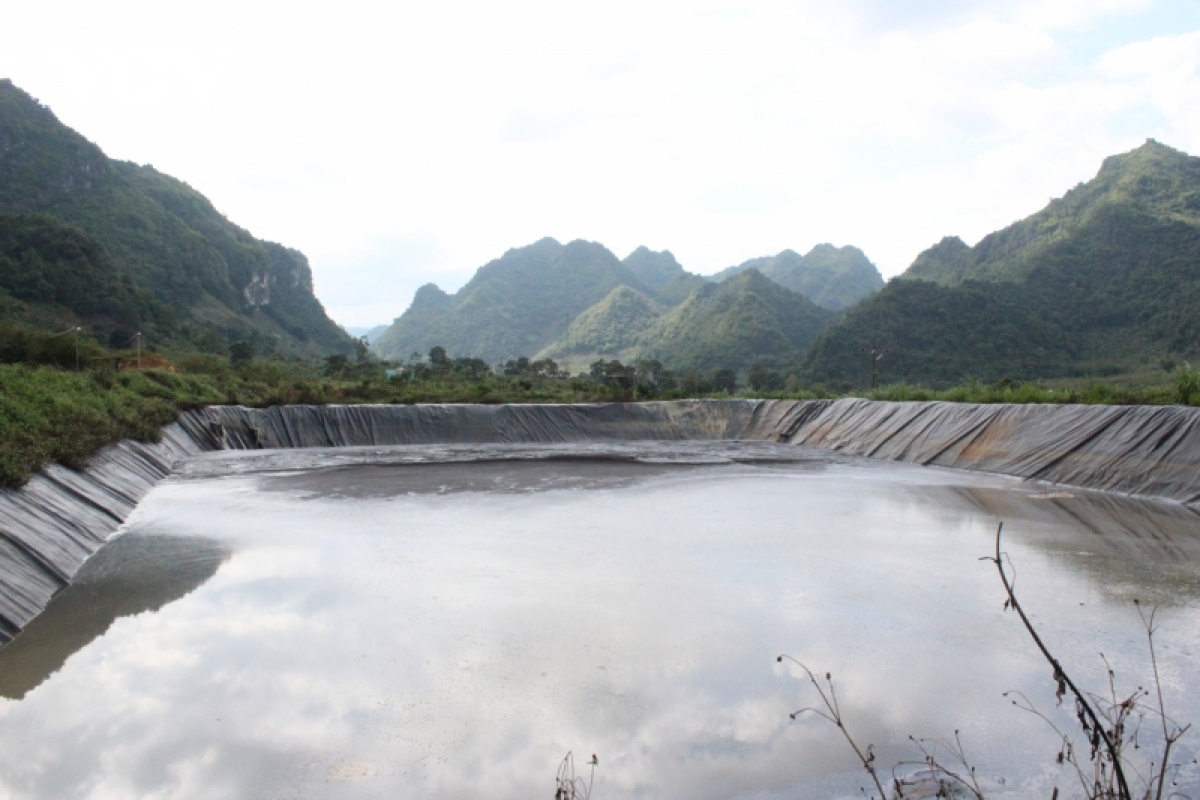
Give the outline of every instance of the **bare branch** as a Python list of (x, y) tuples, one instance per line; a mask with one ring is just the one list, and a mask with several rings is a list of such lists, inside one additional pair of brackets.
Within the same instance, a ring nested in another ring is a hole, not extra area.
[(1026, 629), (1043, 655), (1054, 669), (1054, 677), (1061, 687), (1067, 687), (1075, 698), (1079, 717), (1086, 733), (1091, 733), (1094, 750), (1099, 741), (1103, 742), (1117, 782), (1120, 800), (1132, 800), (1122, 767), (1120, 749), (1101, 723), (1093, 706), (1064, 671), (1059, 661), (1049, 651), (1017, 600), (1013, 586), (1005, 569), (1001, 545), (1003, 522), (999, 522), (996, 534), (995, 555), (992, 561), (996, 566), (1007, 594), (1006, 607), (1010, 606), (1016, 610)]
[(827, 672), (824, 677), (828, 690), (828, 695), (815, 673), (804, 664), (791, 656), (781, 655), (777, 657), (777, 662), (782, 662), (786, 659), (800, 667), (805, 673), (809, 681), (817, 690), (825, 707), (826, 712), (810, 707), (801, 709), (791, 715), (792, 720), (805, 711), (812, 711), (835, 725), (840, 730), (874, 783), (879, 793), (879, 800), (886, 800), (887, 796), (875, 767), (875, 757), (872, 744), (867, 746), (865, 752), (859, 747), (845, 726), (837, 700), (831, 674)]

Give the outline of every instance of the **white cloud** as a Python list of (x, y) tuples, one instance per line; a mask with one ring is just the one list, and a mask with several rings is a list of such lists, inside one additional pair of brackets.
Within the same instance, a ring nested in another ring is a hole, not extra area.
[[(828, 241), (858, 244), (890, 275), (902, 271), (918, 252), (948, 233), (975, 239), (1027, 213), (1094, 173), (1103, 157), (1154, 137), (1187, 149), (1200, 147), (1196, 78), (1196, 34), (1182, 28), (1143, 42), (1122, 33), (1125, 21), (1161, 12), (1162, 5), (1137, 0), (894, 4), (868, 0), (845, 4), (753, 2), (563, 4), (555, 2), (400, 4), (360, 2), (340, 5), (270, 2), (193, 6), (140, 2), (1, 2), (0, 69), (115, 156), (154, 164), (206, 193), (222, 211), (257, 234), (299, 248), (311, 256), (320, 297), (346, 325), (387, 321), (430, 279), (453, 289), (490, 258), (544, 236), (597, 239), (623, 256), (639, 244), (671, 249), (686, 267), (707, 273), (756, 255)], [(1116, 44), (1097, 60), (1077, 46), (1076, 33), (1099, 31)]]

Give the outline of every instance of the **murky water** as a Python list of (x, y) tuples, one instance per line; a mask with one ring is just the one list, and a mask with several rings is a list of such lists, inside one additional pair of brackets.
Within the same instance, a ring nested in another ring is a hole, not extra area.
[[(865, 778), (835, 727), (813, 716), (788, 717), (818, 697), (777, 655), (785, 652), (834, 677), (849, 730), (886, 765), (916, 756), (907, 735), (943, 738), (957, 730), (991, 797), (1049, 797), (1051, 787), (1074, 788), (1068, 772), (1054, 765), (1055, 737), (1043, 721), (1012, 707), (1001, 692), (1018, 689), (1064, 727), (1071, 721), (1055, 704), (1049, 670), (1004, 602), (990, 554), (997, 520), (1003, 519), (1021, 597), (1045, 637), (1080, 683), (1102, 689), (1105, 653), (1123, 687), (1146, 683), (1149, 667), (1143, 631), (1131, 600), (1160, 604), (1158, 652), (1169, 710), (1181, 721), (1200, 721), (1200, 517), (1180, 507), (904, 465), (837, 459), (788, 447), (710, 443), (556, 448), (450, 447), (214, 454), (151, 493), (121, 536), (87, 565), (81, 579), (0, 656), (0, 792), (13, 797), (550, 798), (557, 765), (567, 751), (600, 757), (593, 798), (857, 797)], [(1196, 795), (1200, 780), (1193, 766), (1181, 773), (1182, 788)], [(1193, 735), (1180, 757), (1191, 760), (1200, 736)]]

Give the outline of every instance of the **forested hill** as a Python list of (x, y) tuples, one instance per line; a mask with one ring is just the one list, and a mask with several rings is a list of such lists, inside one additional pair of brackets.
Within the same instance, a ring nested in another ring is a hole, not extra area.
[(567, 361), (577, 369), (598, 358), (628, 358), (644, 332), (656, 323), (661, 315), (661, 308), (646, 295), (628, 286), (622, 285), (613, 290), (608, 296), (576, 317), (561, 337), (539, 353), (539, 357)]
[(905, 274), (852, 310), (817, 343), (806, 364), (809, 379), (866, 385), (870, 366), (861, 352), (874, 341), (890, 353), (879, 362), (881, 381), (954, 382), (969, 376), (986, 380), (1110, 374), (1200, 357), (1200, 160), (1150, 140), (1133, 151), (1106, 159), (1095, 179), (1079, 185), (1041, 211), (988, 236), (972, 247), (950, 236), (920, 255)]
[(122, 346), (135, 331), (141, 330), (159, 346), (223, 351), (232, 340), (250, 340), (261, 354), (316, 356), (352, 348), (351, 340), (326, 314), (313, 293), (310, 267), (302, 254), (278, 244), (260, 241), (224, 218), (204, 197), (184, 183), (147, 167), (110, 159), (95, 145), (57, 120), (52, 112), (7, 80), (0, 80), (0, 319), (43, 327), (83, 324), (90, 335)]
[(641, 335), (635, 353), (638, 357), (655, 359), (672, 368), (704, 370), (727, 367), (741, 372), (755, 362), (790, 372), (799, 366), (817, 336), (838, 318), (837, 312), (822, 308), (801, 295), (774, 282), (755, 269), (748, 269), (719, 284), (710, 283), (694, 292), (682, 303), (664, 315)]
[[(956, 237), (948, 237), (919, 255), (903, 276), (952, 285), (969, 280), (1008, 280), (1045, 279), (1048, 273), (1068, 269), (1104, 272), (1103, 258), (1120, 252), (1127, 263), (1132, 252), (1150, 243), (1150, 233), (1175, 226), (1200, 226), (1200, 160), (1150, 139), (1135, 150), (1105, 159), (1095, 179), (1078, 185), (1036, 213), (985, 237), (973, 248)], [(1139, 264), (1126, 263), (1125, 267), (1153, 267), (1147, 260)]]
[(756, 269), (777, 283), (803, 295), (818, 305), (831, 310), (839, 310), (850, 306), (883, 287), (884, 281), (878, 270), (860, 249), (852, 246), (836, 247), (829, 244), (818, 244), (803, 256), (791, 250), (785, 250), (777, 255), (753, 259), (710, 276), (712, 281), (721, 282), (745, 270)]
[(565, 245), (549, 238), (512, 250), (481, 268), (458, 293), (450, 295), (431, 283), (418, 290), (409, 309), (372, 346), (383, 358), (406, 359), (440, 345), (454, 356), (476, 356), (492, 361), (533, 355), (567, 361), (576, 372), (597, 358), (657, 359), (670, 368), (706, 370), (719, 368), (746, 369), (755, 359), (769, 366), (797, 367), (816, 336), (839, 316), (769, 279), (756, 269), (745, 270), (719, 285), (685, 271), (668, 251), (656, 252), (641, 247), (622, 262), (600, 244), (577, 240)]
[(705, 281), (675, 308), (664, 310), (646, 295), (625, 285), (617, 288), (597, 304), (579, 314), (561, 338), (537, 354), (564, 362), (573, 370), (585, 369), (593, 360), (616, 358), (623, 361), (657, 360), (670, 369), (705, 371), (726, 368), (741, 372), (756, 362), (768, 367), (795, 371), (818, 334), (837, 318), (837, 313), (821, 308), (799, 294), (775, 283), (753, 268), (740, 273), (718, 285)]
[(423, 354), (439, 344), (455, 355), (477, 356), (490, 361), (535, 354), (563, 334), (579, 313), (604, 299), (614, 288), (623, 285), (649, 291), (619, 259), (600, 244), (578, 240), (565, 245), (547, 237), (531, 245), (510, 250), (501, 257), (478, 269), (472, 279), (453, 296), (430, 283), (418, 290), (410, 307), (373, 345), (384, 358), (406, 359), (413, 353)]

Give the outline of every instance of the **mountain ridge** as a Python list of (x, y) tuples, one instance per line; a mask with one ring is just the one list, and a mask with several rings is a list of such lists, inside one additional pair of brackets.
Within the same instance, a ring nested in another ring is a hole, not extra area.
[(743, 371), (756, 361), (770, 367), (788, 368), (798, 366), (820, 332), (837, 319), (838, 313), (820, 307), (802, 295), (776, 283), (752, 267), (719, 284), (709, 283), (693, 292), (686, 300), (664, 315), (640, 337), (635, 350), (638, 357), (657, 359), (671, 368), (702, 370), (725, 368)]
[(561, 335), (581, 312), (604, 299), (618, 285), (628, 285), (648, 293), (642, 283), (615, 255), (599, 244), (578, 239), (563, 245), (548, 236), (532, 244), (506, 251), (504, 255), (480, 267), (468, 283), (451, 296), (432, 283), (419, 288), (411, 305), (376, 342), (375, 347), (382, 357), (404, 359), (412, 353), (424, 353), (434, 346), (444, 346), (452, 355), (475, 356), (491, 361), (537, 353)]
[[(53, 112), (6, 79), (0, 80), (0, 213), (11, 218), (12, 227), (28, 229), (28, 215), (43, 215), (76, 230), (93, 243), (116, 268), (113, 281), (126, 281), (149, 292), (155, 302), (172, 313), (152, 312), (148, 304), (118, 326), (104, 315), (77, 314), (74, 309), (28, 292), (19, 298), (8, 284), (0, 284), (0, 291), (7, 293), (5, 317), (14, 320), (73, 319), (88, 323), (96, 335), (122, 336), (131, 327), (148, 327), (160, 342), (175, 342), (219, 351), (232, 339), (250, 339), (265, 353), (317, 355), (352, 348), (350, 338), (327, 316), (312, 290), (311, 270), (303, 254), (275, 243), (259, 240), (221, 215), (207, 199), (183, 182), (145, 166), (109, 159), (98, 146), (59, 121)], [(23, 253), (55, 250), (42, 236), (16, 246), (28, 265), (38, 260)], [(72, 269), (68, 259), (46, 270)]]
[[(1151, 140), (1136, 149), (1106, 158), (1094, 178), (1078, 185), (1037, 212), (984, 237), (973, 248), (956, 237), (946, 237), (917, 257), (910, 269), (852, 310), (817, 343), (805, 364), (809, 379), (862, 385), (868, 374), (856, 354), (873, 339), (894, 352), (888, 357), (905, 368), (883, 376), (887, 379), (949, 384), (972, 376), (983, 380), (1047, 378), (1111, 374), (1200, 356), (1200, 159)], [(914, 283), (921, 283), (925, 307), (911, 303)], [(988, 339), (1007, 341), (1008, 355), (996, 352)], [(936, 337), (912, 336), (910, 332), (935, 327), (940, 331)], [(930, 309), (957, 310), (957, 315), (930, 316)], [(952, 346), (961, 353), (951, 357), (946, 348)], [(1021, 328), (1030, 332), (1022, 341)]]
[(803, 295), (818, 305), (834, 311), (844, 309), (883, 287), (884, 281), (878, 270), (860, 249), (851, 245), (839, 247), (824, 243), (816, 245), (804, 256), (788, 248), (775, 255), (754, 258), (710, 276), (710, 280), (721, 282), (748, 269), (756, 269), (779, 284)]

